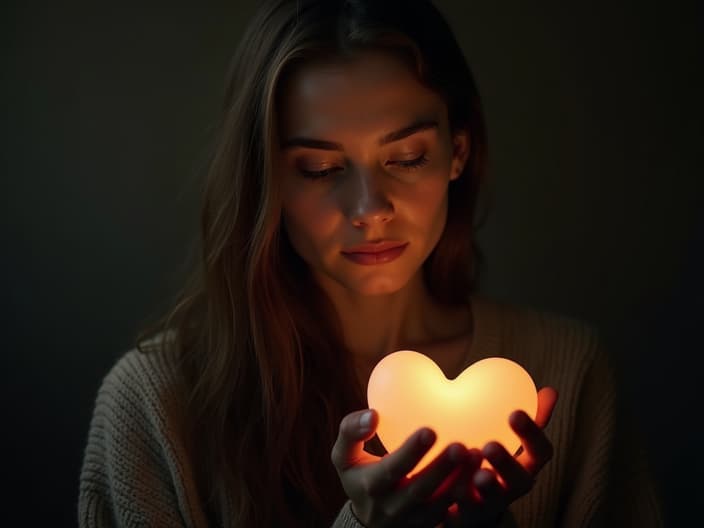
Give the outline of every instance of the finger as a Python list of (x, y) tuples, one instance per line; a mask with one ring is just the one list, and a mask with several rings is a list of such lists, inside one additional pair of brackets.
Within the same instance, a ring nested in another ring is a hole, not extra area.
[(482, 453), (479, 449), (470, 449), (468, 456), (468, 460), (465, 464), (465, 470), (455, 489), (458, 494), (455, 497), (455, 504), (452, 504), (447, 513), (445, 526), (448, 528), (465, 528), (469, 526), (476, 526), (478, 521), (484, 514), (487, 508), (482, 497), (474, 483), (474, 478), (480, 470), (484, 457)]
[(435, 526), (447, 518), (448, 514), (448, 509), (452, 507), (457, 500), (453, 491), (458, 484), (458, 481), (463, 478), (465, 482), (465, 490), (469, 485), (466, 468), (466, 462), (460, 464), (455, 466), (449, 474), (433, 492), (428, 500), (417, 503), (416, 508), (420, 511), (427, 513), (430, 523), (422, 526)]
[(373, 437), (378, 421), (378, 414), (373, 410), (366, 410), (351, 413), (345, 416), (340, 423), (338, 436), (331, 452), (331, 461), (339, 473), (358, 463), (378, 460), (364, 451), (364, 442)]
[(441, 520), (454, 500), (450, 492), (463, 467), (467, 451), (463, 444), (453, 443), (446, 448), (426, 467), (410, 479), (391, 499), (388, 503), (390, 511), (427, 521), (433, 519)]
[(523, 451), (517, 458), (529, 474), (535, 476), (540, 469), (553, 457), (553, 447), (541, 428), (523, 411), (515, 411), (509, 418), (509, 422), (512, 428), (521, 439)]
[(477, 449), (469, 449), (466, 461), (458, 478), (453, 487), (453, 496), (457, 502), (468, 501), (473, 502), (478, 498), (472, 493), (473, 487), (471, 484), (474, 474), (479, 468), (483, 459), (483, 455), (481, 451)]
[(454, 501), (447, 495), (431, 502), (417, 503), (411, 507), (407, 507), (403, 512), (404, 521), (403, 528), (420, 527), (426, 528), (431, 527), (436, 527), (448, 528), (447, 522), (448, 510)]
[(484, 446), (482, 453), (494, 468), (497, 473), (499, 483), (506, 491), (509, 496), (513, 499), (521, 496), (528, 492), (532, 488), (534, 480), (532, 475), (498, 442), (490, 442)]
[(494, 473), (490, 470), (484, 469), (480, 469), (474, 474), (473, 482), (481, 497), (481, 500), (486, 509), (491, 510), (504, 502), (504, 489), (498, 482)]
[(399, 482), (415, 467), (435, 442), (436, 436), (433, 430), (426, 427), (420, 429), (413, 434), (396, 450), (386, 456), (373, 466), (369, 468), (367, 491), (372, 497), (385, 493), (398, 486)]
[[(407, 494), (416, 500), (422, 500), (431, 497), (447, 494), (458, 477), (467, 456), (467, 449), (461, 443), (453, 443), (438, 455), (430, 464), (411, 479), (406, 489)], [(454, 479), (448, 479), (453, 472)]]
[(447, 506), (454, 501), (454, 489), (464, 472), (464, 464), (461, 462), (454, 466), (446, 477), (436, 488), (432, 493), (429, 500), (433, 501), (445, 498), (449, 500)]
[(546, 426), (550, 419), (558, 397), (558, 393), (553, 387), (543, 387), (538, 393), (538, 406), (537, 415), (535, 421), (541, 429)]

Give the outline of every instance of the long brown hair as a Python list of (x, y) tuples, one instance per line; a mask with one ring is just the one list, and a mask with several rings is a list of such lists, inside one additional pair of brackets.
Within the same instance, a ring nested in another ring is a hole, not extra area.
[[(281, 221), (281, 207), (272, 162), (272, 145), (276, 138), (276, 91), (286, 75), (309, 59), (349, 57), (362, 50), (382, 48), (409, 62), (421, 82), (442, 96), (447, 105), (451, 132), (462, 128), (470, 133), (470, 155), (462, 175), (449, 186), (447, 223), (439, 243), (424, 264), (424, 276), (431, 294), (442, 304), (464, 304), (476, 289), (484, 260), (474, 238), (486, 215), (474, 223), (486, 170), (486, 133), (478, 93), (471, 73), (446, 21), (429, 1), (389, 0), (279, 0), (264, 2), (245, 31), (230, 68), (221, 119), (203, 187), (200, 232), (201, 253), (189, 279), (171, 310), (137, 336), (137, 347), (146, 354), (162, 347), (170, 352), (180, 375), (184, 437), (204, 506), (213, 518), (224, 517), (228, 503), (233, 526), (260, 526), (278, 523), (288, 526), (329, 526), (346, 498), (329, 456), (342, 416), (366, 406), (331, 303), (311, 279), (306, 265), (291, 247)], [(172, 336), (168, 339), (145, 341), (156, 334)]]

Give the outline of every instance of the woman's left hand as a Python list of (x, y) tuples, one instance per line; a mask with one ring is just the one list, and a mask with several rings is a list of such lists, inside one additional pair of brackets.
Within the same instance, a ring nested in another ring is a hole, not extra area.
[[(450, 509), (444, 526), (448, 528), (461, 528), (477, 526), (491, 526), (491, 522), (497, 522), (512, 502), (530, 491), (540, 470), (553, 456), (553, 445), (543, 431), (551, 416), (558, 396), (557, 391), (550, 387), (544, 387), (538, 393), (538, 409), (535, 422), (524, 411), (515, 411), (509, 418), (510, 425), (521, 439), (522, 449), (518, 455), (512, 456), (499, 442), (489, 442), (480, 452), (491, 464), (495, 471), (483, 468), (471, 473), (466, 472), (456, 484), (457, 506)], [(482, 520), (477, 525), (477, 516)]]

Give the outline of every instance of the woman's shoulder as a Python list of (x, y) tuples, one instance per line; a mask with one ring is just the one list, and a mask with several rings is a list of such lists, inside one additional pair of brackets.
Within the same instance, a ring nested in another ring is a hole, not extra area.
[(122, 353), (116, 360), (102, 380), (98, 393), (98, 399), (109, 399), (124, 403), (131, 401), (140, 406), (161, 404), (169, 396), (168, 392), (174, 385), (177, 373), (175, 355), (169, 346), (164, 346), (165, 336), (168, 343), (168, 337), (162, 333), (143, 343)]
[(184, 462), (185, 456), (175, 417), (178, 410), (175, 363), (168, 349), (154, 346), (164, 336), (157, 336), (148, 346), (130, 349), (119, 357), (102, 380), (98, 389), (88, 433), (80, 479), (79, 513), (82, 526), (92, 525), (90, 519), (103, 515), (115, 517), (120, 525), (151, 525), (155, 524), (180, 525), (184, 515), (195, 515), (194, 511), (179, 512), (180, 505), (187, 504), (189, 469)]
[(481, 296), (476, 300), (481, 312), (479, 323), (484, 323), (483, 331), (488, 334), (485, 338), (488, 343), (492, 343), (497, 355), (515, 359), (540, 378), (550, 379), (579, 377), (596, 362), (608, 362), (606, 347), (599, 327), (588, 319), (526, 304)]
[(577, 340), (585, 342), (593, 342), (601, 339), (601, 333), (597, 325), (588, 319), (556, 311), (551, 309), (541, 308), (521, 302), (505, 300), (484, 295), (478, 295), (474, 301), (479, 307), (485, 323), (491, 326), (490, 330), (501, 335), (505, 339), (537, 340), (544, 343), (550, 341), (564, 344), (565, 340)]
[(174, 354), (168, 347), (155, 346), (164, 337), (160, 335), (142, 346), (131, 348), (118, 357), (101, 381), (95, 397), (92, 417), (89, 433), (89, 444), (94, 443), (106, 449), (120, 449), (138, 442), (144, 444), (169, 444), (176, 431), (182, 406), (177, 383), (178, 375)]

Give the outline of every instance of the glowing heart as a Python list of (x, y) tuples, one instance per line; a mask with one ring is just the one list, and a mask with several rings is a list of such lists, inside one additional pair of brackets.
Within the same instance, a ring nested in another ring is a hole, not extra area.
[(398, 449), (409, 436), (421, 427), (429, 427), (435, 431), (438, 440), (409, 475), (417, 473), (438, 455), (450, 442), (460, 442), (469, 448), (481, 448), (488, 442), (494, 440), (499, 442), (512, 454), (520, 447), (520, 439), (509, 426), (508, 419), (513, 411), (520, 409), (535, 419), (537, 411), (537, 391), (531, 376), (517, 363), (503, 358), (487, 358), (472, 364), (453, 380), (448, 380), (436, 363), (426, 356), (415, 351), (403, 350), (387, 355), (375, 367), (369, 379), (367, 393), (369, 407), (375, 409), (379, 415), (377, 435), (389, 453)]

